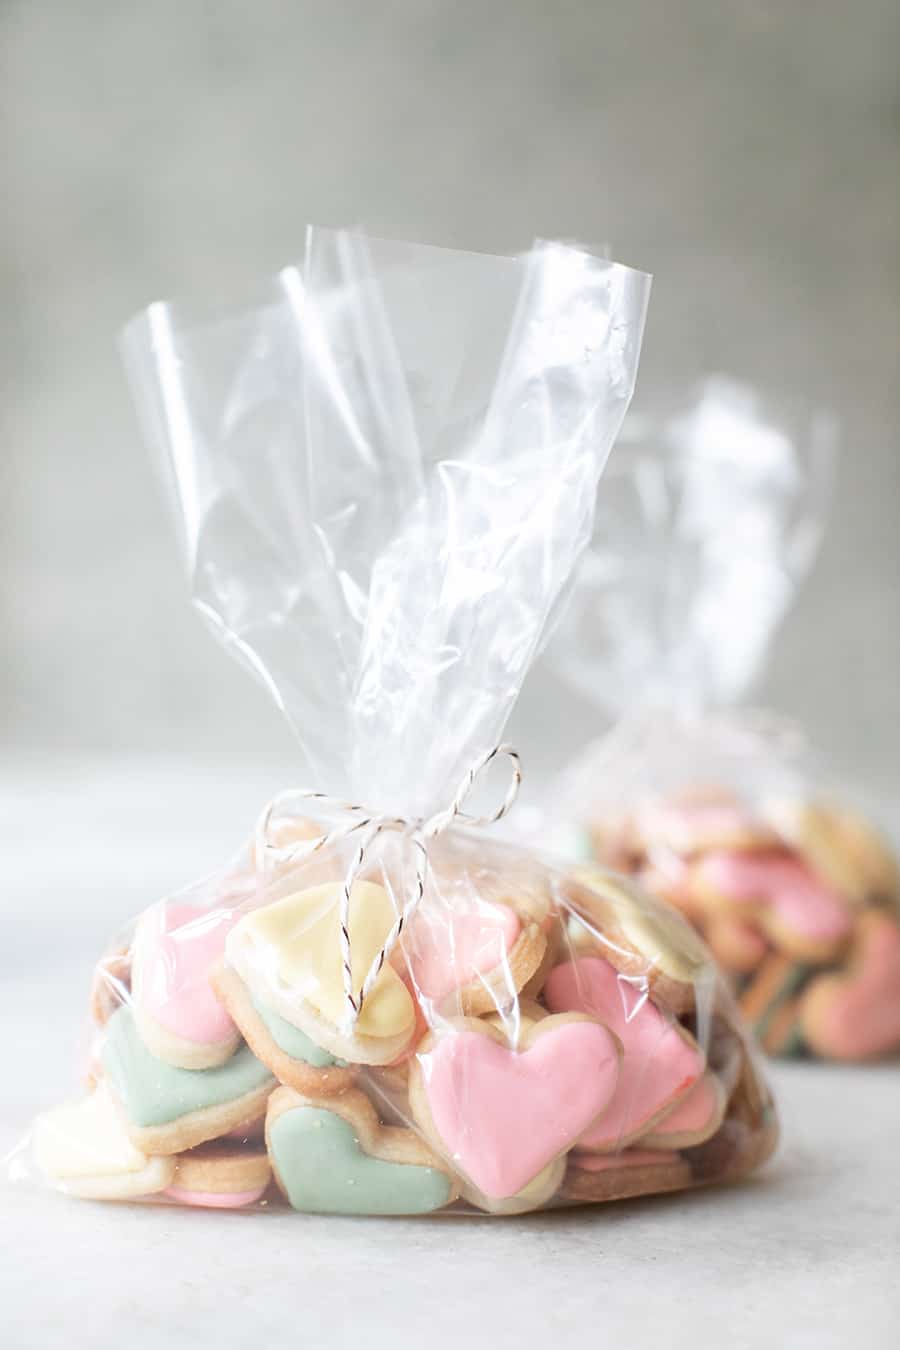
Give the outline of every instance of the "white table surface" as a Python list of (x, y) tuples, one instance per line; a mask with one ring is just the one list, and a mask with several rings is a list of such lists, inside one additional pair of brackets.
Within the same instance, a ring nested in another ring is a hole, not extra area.
[[(334, 1219), (280, 1212), (263, 1215), (91, 1204), (0, 1181), (4, 1249), (0, 1267), (0, 1346), (13, 1350), (63, 1345), (94, 1350), (231, 1346), (473, 1347), (518, 1345), (665, 1347), (868, 1347), (900, 1347), (900, 1065), (861, 1069), (786, 1063), (771, 1068), (783, 1123), (783, 1148), (759, 1176), (739, 1186), (598, 1208), (512, 1218)], [(170, 766), (143, 766), (139, 774), (114, 766), (48, 771), (39, 763), (0, 774), (0, 1007), (8, 1068), (0, 1089), (0, 1153), (13, 1146), (34, 1110), (71, 1092), (91, 959), (118, 922), (168, 887), (215, 862), (271, 787), (265, 772), (227, 774), (195, 767), (172, 781)]]

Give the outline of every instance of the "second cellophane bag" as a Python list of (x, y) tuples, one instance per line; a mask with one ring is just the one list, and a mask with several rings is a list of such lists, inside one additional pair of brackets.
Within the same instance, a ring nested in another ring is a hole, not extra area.
[(680, 909), (706, 941), (733, 987), (743, 1014), (768, 1052), (858, 1061), (900, 1051), (900, 874), (873, 795), (835, 768), (793, 720), (746, 703), (770, 653), (772, 640), (817, 553), (829, 501), (837, 432), (827, 414), (771, 406), (747, 386), (716, 377), (676, 408), (627, 422), (599, 490), (594, 538), (579, 572), (574, 598), (549, 651), (558, 669), (613, 727), (598, 738), (586, 735), (584, 748), (546, 794), (547, 829), (583, 855), (620, 870)]

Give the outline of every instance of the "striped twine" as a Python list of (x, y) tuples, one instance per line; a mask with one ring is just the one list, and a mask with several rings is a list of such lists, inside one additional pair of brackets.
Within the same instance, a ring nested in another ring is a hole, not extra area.
[[(513, 806), (519, 791), (522, 776), (519, 755), (511, 746), (502, 744), (477, 759), (469, 769), (448, 807), (423, 820), (379, 815), (363, 807), (314, 790), (288, 790), (275, 796), (260, 814), (255, 831), (257, 857), (279, 863), (297, 862), (350, 836), (359, 834), (359, 840), (341, 886), (339, 917), (339, 933), (344, 994), (346, 999), (348, 1028), (352, 1030), (385, 963), (424, 896), (428, 865), (427, 843), (457, 823), (485, 828), (501, 820)], [(417, 854), (415, 884), (356, 993), (354, 989), (350, 935), (350, 914), (352, 889), (378, 836), (389, 831), (407, 835)], [(340, 812), (346, 818), (320, 836), (280, 848), (268, 839), (273, 819), (283, 803), (299, 800), (321, 803), (323, 807)], [(501, 754), (509, 759), (513, 771), (503, 802), (490, 816), (477, 816), (467, 813), (464, 807), (480, 775)]]

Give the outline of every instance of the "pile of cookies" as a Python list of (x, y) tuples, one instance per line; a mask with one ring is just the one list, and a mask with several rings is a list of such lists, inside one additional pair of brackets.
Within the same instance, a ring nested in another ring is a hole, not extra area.
[(592, 851), (599, 860), (637, 878), (647, 888), (677, 906), (701, 934), (722, 968), (733, 978), (740, 1008), (767, 1052), (785, 1055), (809, 1053), (832, 1059), (868, 1060), (900, 1051), (900, 872), (891, 851), (871, 825), (857, 814), (817, 801), (781, 797), (752, 808), (726, 788), (694, 788), (661, 800), (647, 800), (630, 811), (596, 820), (591, 830)]
[[(260, 885), (252, 870), (221, 885), (218, 902), (164, 901), (143, 913), (131, 942), (99, 966), (92, 1007), (98, 1025), (89, 1096), (40, 1116), (34, 1132), (34, 1157), (44, 1176), (64, 1192), (102, 1199), (162, 1198), (188, 1205), (235, 1208), (285, 1203), (303, 1212), (413, 1215), (452, 1208), (514, 1214), (550, 1205), (621, 1199), (740, 1176), (767, 1158), (778, 1138), (774, 1112), (729, 1001), (702, 946), (682, 919), (622, 880), (601, 874), (573, 878), (550, 872), (514, 848), (451, 832), (435, 843), (426, 894), (350, 1026), (346, 1014), (339, 927), (342, 857), (292, 869)], [(351, 892), (349, 938), (353, 969), (365, 972), (385, 941), (404, 896), (384, 859), (369, 865)]]

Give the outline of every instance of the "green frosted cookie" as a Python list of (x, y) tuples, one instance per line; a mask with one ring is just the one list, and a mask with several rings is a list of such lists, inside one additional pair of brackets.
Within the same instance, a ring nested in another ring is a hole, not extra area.
[(152, 1055), (138, 1034), (131, 1008), (124, 1005), (115, 1012), (106, 1025), (101, 1060), (108, 1080), (129, 1121), (140, 1128), (168, 1125), (184, 1117), (215, 1108), (224, 1108), (270, 1090), (275, 1084), (274, 1077), (246, 1046), (242, 1046), (223, 1065), (203, 1070), (191, 1070), (174, 1067)]
[(430, 1156), (413, 1130), (380, 1127), (370, 1103), (354, 1089), (335, 1100), (333, 1108), (323, 1103), (311, 1103), (289, 1089), (281, 1089), (274, 1099), (267, 1124), (267, 1141), (277, 1177), (292, 1207), (303, 1212), (344, 1214), (409, 1215), (428, 1213), (446, 1206), (456, 1195), (450, 1177), (436, 1167), (421, 1164)]
[(346, 1061), (337, 1059), (328, 1052), (315, 1044), (303, 1031), (293, 1025), (261, 1000), (251, 994), (250, 999), (253, 1007), (271, 1037), (278, 1047), (293, 1059), (300, 1060), (315, 1067), (344, 1066)]

